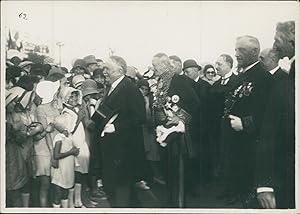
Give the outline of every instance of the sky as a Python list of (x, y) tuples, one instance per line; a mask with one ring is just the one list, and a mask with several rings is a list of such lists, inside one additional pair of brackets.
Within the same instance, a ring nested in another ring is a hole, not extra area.
[[(243, 35), (251, 35), (257, 37), (261, 44), (261, 49), (272, 47), (276, 24), (283, 21), (294, 20), (299, 16), (299, 4), (295, 2), (187, 2), (180, 1), (170, 2), (153, 2), (149, 1), (141, 2), (127, 1), (114, 2), (93, 1), (89, 2), (71, 1), (62, 2), (54, 1), (47, 2), (39, 1), (28, 2), (24, 1), (2, 1), (1, 22), (6, 32), (10, 29), (16, 29), (20, 31), (25, 39), (48, 44), (54, 58), (58, 61), (58, 49), (57, 42), (63, 42), (62, 53), (62, 65), (70, 69), (73, 60), (92, 54), (98, 58), (106, 60), (110, 49), (114, 50), (115, 54), (123, 57), (129, 65), (136, 66), (142, 73), (151, 63), (152, 58), (156, 53), (163, 52), (169, 55), (178, 55), (183, 61), (190, 58), (195, 59), (198, 63), (209, 62), (214, 62), (220, 54), (227, 53), (234, 57), (234, 48), (236, 37)], [(20, 13), (26, 14), (26, 20), (19, 17)]]

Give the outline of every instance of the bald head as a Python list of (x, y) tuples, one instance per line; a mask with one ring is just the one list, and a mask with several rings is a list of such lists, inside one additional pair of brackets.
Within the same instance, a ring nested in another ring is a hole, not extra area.
[(235, 49), (236, 53), (235, 55), (237, 59), (238, 63), (238, 67), (244, 68), (252, 64), (257, 61), (258, 61), (260, 50), (260, 44), (257, 38), (256, 37), (245, 35), (247, 36), (242, 36), (237, 38), (236, 42), (236, 46)]
[(267, 48), (260, 52), (259, 59), (262, 64), (267, 71), (269, 71), (277, 67), (278, 66), (279, 58), (278, 54), (275, 50), (271, 48)]
[(162, 53), (155, 54), (152, 60), (152, 63), (154, 70), (156, 76), (160, 76), (162, 74), (167, 70), (171, 68), (171, 66), (169, 58), (166, 54)]

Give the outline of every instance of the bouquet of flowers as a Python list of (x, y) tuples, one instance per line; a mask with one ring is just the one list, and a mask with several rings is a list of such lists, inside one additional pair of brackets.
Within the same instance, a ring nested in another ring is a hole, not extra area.
[(253, 89), (253, 85), (252, 82), (244, 82), (244, 83), (237, 88), (237, 89), (232, 92), (229, 92), (225, 98), (225, 102), (224, 113), (223, 118), (227, 118), (230, 113), (236, 102), (244, 97), (248, 97), (251, 93)]

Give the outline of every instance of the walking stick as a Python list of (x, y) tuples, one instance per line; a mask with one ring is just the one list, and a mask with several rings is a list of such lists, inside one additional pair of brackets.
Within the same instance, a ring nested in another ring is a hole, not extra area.
[(185, 193), (184, 190), (184, 162), (183, 157), (184, 139), (184, 134), (180, 134), (179, 147), (179, 185), (179, 193), (178, 197), (179, 204), (179, 208), (183, 208), (184, 206)]

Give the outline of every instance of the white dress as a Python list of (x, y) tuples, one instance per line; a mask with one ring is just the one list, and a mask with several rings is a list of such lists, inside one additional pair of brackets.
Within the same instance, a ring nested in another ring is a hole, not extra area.
[[(58, 168), (55, 168), (51, 167), (51, 182), (56, 185), (66, 189), (72, 188), (74, 186), (75, 178), (74, 172), (75, 170), (75, 164), (74, 157), (75, 156), (71, 155), (64, 158), (60, 159), (59, 160)], [(61, 150), (60, 152), (63, 153), (68, 152), (73, 146), (72, 140), (69, 138), (65, 137), (65, 135), (60, 133), (55, 136), (55, 137), (53, 141), (53, 147), (55, 147), (55, 143), (59, 141), (63, 142), (62, 143)]]
[[(73, 134), (73, 135), (69, 136), (72, 140), (75, 147), (79, 148), (79, 154), (76, 158), (78, 163), (79, 164), (75, 166), (75, 171), (85, 174), (88, 173), (89, 165), (90, 153), (88, 145), (86, 140), (85, 131), (82, 122), (80, 122), (76, 130)], [(62, 112), (63, 113), (66, 119), (66, 123), (69, 123), (67, 127), (71, 127), (67, 129), (71, 132), (74, 130), (78, 116), (75, 112), (67, 108), (64, 108)]]

